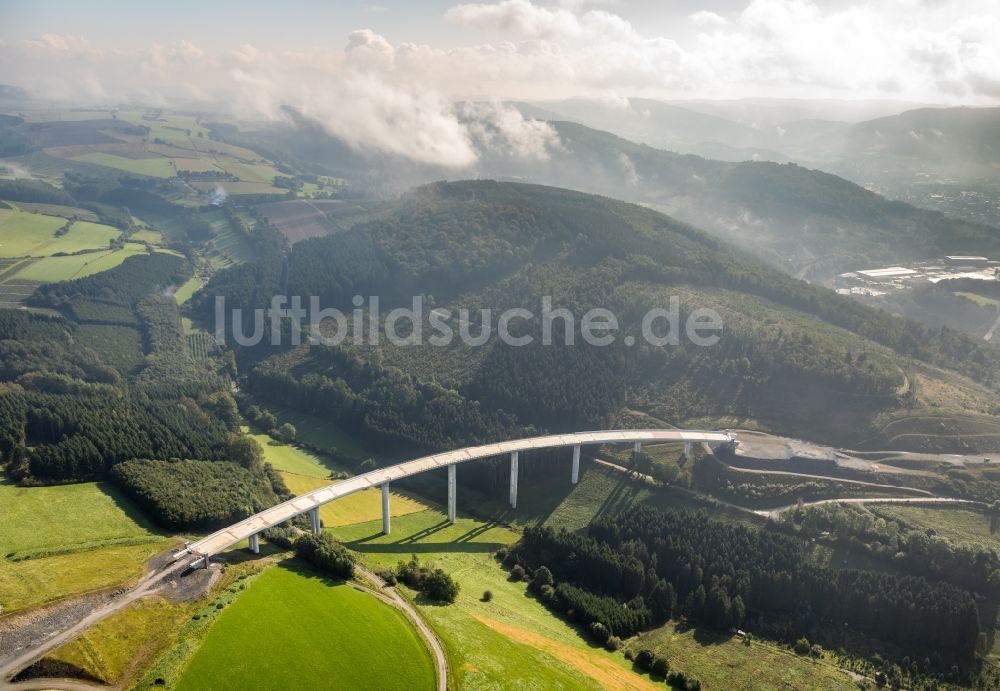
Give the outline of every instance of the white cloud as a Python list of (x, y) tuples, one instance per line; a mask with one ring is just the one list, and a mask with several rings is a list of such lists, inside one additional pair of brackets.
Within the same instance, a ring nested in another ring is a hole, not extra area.
[(699, 33), (687, 41), (632, 25), (616, 6), (571, 1), (545, 6), (528, 0), (456, 4), (444, 16), (457, 31), (473, 26), (491, 36), (489, 41), (447, 48), (420, 43), (392, 43), (371, 28), (352, 31), (340, 47), (288, 51), (266, 50), (250, 45), (220, 52), (185, 41), (154, 43), (144, 50), (120, 50), (91, 44), (85, 37), (45, 34), (32, 40), (0, 42), (0, 81), (23, 86), (66, 101), (114, 103), (130, 99), (162, 104), (192, 102), (227, 108), (244, 117), (281, 118), (285, 104), (294, 107), (359, 149), (372, 148), (425, 162), (460, 168), (474, 164), (480, 148), (488, 146), (507, 155), (545, 158), (558, 144), (552, 131), (494, 103), (456, 109), (455, 101), (495, 101), (499, 99), (552, 99), (582, 95), (629, 108), (625, 95), (729, 97), (749, 95), (879, 97), (988, 103), (1000, 98), (1000, 6), (993, 0), (884, 0), (878, 4), (856, 0), (829, 5), (815, 0), (749, 0), (741, 12), (726, 11), (726, 18), (708, 8), (688, 17)]
[(548, 159), (552, 153), (561, 149), (562, 145), (556, 132), (547, 122), (525, 119), (517, 109), (498, 102), (463, 103), (458, 110), (474, 143), (479, 148), (515, 158), (543, 161)]
[(718, 13), (706, 10), (701, 10), (690, 15), (691, 20), (695, 25), (708, 28), (716, 28), (725, 25), (728, 21)]

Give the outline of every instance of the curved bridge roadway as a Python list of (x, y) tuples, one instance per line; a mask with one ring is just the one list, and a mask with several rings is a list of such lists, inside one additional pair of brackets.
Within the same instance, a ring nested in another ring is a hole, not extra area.
[(573, 447), (571, 482), (578, 481), (581, 445), (632, 444), (638, 453), (643, 443), (685, 443), (685, 453), (690, 453), (691, 444), (704, 443), (715, 445), (734, 443), (734, 438), (727, 432), (668, 430), (638, 430), (598, 431), (536, 437), (465, 448), (427, 456), (349, 478), (299, 496), (270, 508), (188, 545), (173, 556), (176, 561), (190, 555), (196, 557), (190, 566), (207, 566), (211, 557), (244, 540), (249, 540), (251, 550), (257, 552), (260, 532), (303, 514), (310, 514), (313, 531), (320, 531), (319, 506), (361, 490), (377, 487), (382, 489), (383, 532), (390, 533), (389, 482), (440, 468), (448, 468), (448, 517), (453, 524), (456, 517), (456, 465), (465, 462), (509, 454), (511, 466), (510, 483), (510, 504), (516, 508), (519, 452), (564, 447)]

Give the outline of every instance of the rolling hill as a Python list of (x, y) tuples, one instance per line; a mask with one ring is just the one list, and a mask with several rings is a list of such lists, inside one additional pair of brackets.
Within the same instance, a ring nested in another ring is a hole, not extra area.
[[(287, 125), (248, 133), (218, 132), (238, 144), (253, 145), (297, 164), (350, 175), (361, 181), (375, 175), (379, 186), (368, 191), (379, 196), (438, 179), (480, 177), (546, 184), (610, 196), (650, 206), (737, 245), (797, 277), (822, 283), (841, 272), (883, 264), (941, 257), (945, 254), (1000, 254), (1000, 231), (982, 224), (957, 219), (890, 200), (838, 176), (797, 165), (752, 160), (722, 161), (657, 149), (570, 121), (549, 121), (560, 143), (550, 148), (547, 160), (517, 158), (483, 149), (475, 167), (458, 171), (419, 165), (401, 159), (348, 150), (299, 116), (295, 128)], [(700, 121), (706, 130), (731, 128), (724, 123), (715, 129), (713, 117), (672, 107), (657, 107), (658, 118), (680, 122)], [(828, 123), (800, 122), (802, 130), (793, 135), (807, 140), (809, 130), (823, 130)], [(530, 118), (551, 116), (550, 111), (518, 104)], [(715, 152), (727, 158), (727, 150)]]
[[(323, 305), (350, 310), (352, 295), (380, 295), (383, 313), (421, 294), (438, 310), (451, 310), (445, 321), (456, 331), (461, 327), (458, 309), (472, 310), (472, 334), (479, 333), (478, 309), (528, 308), (538, 316), (543, 295), (579, 316), (593, 307), (607, 307), (619, 318), (619, 335), (639, 336), (643, 315), (677, 297), (682, 318), (701, 307), (714, 309), (724, 320), (724, 333), (717, 347), (699, 347), (683, 340), (677, 347), (628, 346), (622, 338), (606, 348), (587, 344), (507, 346), (494, 339), (483, 345), (393, 345), (384, 340), (377, 348), (344, 345), (288, 348), (282, 351), (244, 350), (240, 356), (248, 375), (248, 389), (263, 399), (327, 417), (358, 432), (364, 442), (387, 449), (439, 448), (522, 432), (531, 425), (553, 430), (582, 429), (608, 423), (626, 407), (643, 410), (679, 425), (755, 426), (842, 445), (878, 446), (886, 425), (933, 410), (935, 415), (959, 416), (980, 431), (974, 437), (926, 435), (914, 442), (922, 448), (992, 448), (1000, 439), (1000, 398), (993, 391), (1000, 361), (996, 351), (952, 332), (933, 331), (875, 310), (792, 278), (690, 226), (643, 207), (557, 188), (487, 181), (433, 184), (419, 189), (379, 217), (342, 234), (298, 242), (288, 253), (288, 295), (319, 295)], [(219, 273), (204, 292), (227, 295), (231, 306), (262, 307), (282, 280), (283, 253), (275, 250), (248, 279), (246, 267)], [(521, 324), (519, 335), (538, 335), (538, 319)], [(201, 300), (201, 310), (211, 312), (211, 301)]]

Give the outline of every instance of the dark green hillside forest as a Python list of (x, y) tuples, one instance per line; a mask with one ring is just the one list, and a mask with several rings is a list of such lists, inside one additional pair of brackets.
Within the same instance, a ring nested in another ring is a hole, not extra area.
[[(802, 636), (840, 646), (838, 628), (847, 628), (904, 645), (911, 652), (936, 656), (940, 663), (953, 657), (971, 659), (981, 627), (976, 603), (970, 593), (947, 584), (930, 583), (922, 578), (853, 570), (820, 568), (809, 562), (803, 542), (773, 531), (720, 523), (698, 512), (663, 512), (643, 507), (595, 520), (586, 537), (546, 527), (526, 529), (515, 556), (534, 569), (547, 566), (558, 580), (623, 603), (662, 602), (648, 616), (662, 621), (675, 612), (713, 628), (740, 627), (746, 624), (790, 641)], [(615, 634), (627, 636), (653, 622), (648, 620), (635, 627), (614, 620), (601, 606), (586, 607), (586, 600), (561, 591), (562, 583), (553, 592), (553, 605), (573, 610), (572, 616), (585, 625), (598, 621)]]
[[(131, 258), (115, 269), (78, 280), (45, 285), (33, 296), (32, 303), (58, 311), (63, 316), (49, 316), (20, 311), (0, 311), (0, 409), (2, 436), (0, 443), (8, 476), (24, 483), (51, 483), (115, 477), (122, 483), (142, 473), (110, 473), (123, 462), (144, 463), (133, 459), (195, 459), (233, 462), (241, 473), (231, 477), (258, 499), (239, 502), (235, 511), (222, 495), (207, 495), (200, 503), (209, 505), (206, 516), (186, 510), (175, 515), (150, 501), (150, 512), (170, 527), (193, 526), (246, 514), (275, 500), (271, 477), (262, 465), (259, 450), (240, 435), (238, 413), (229, 389), (229, 373), (226, 361), (193, 361), (186, 354), (176, 301), (158, 294), (165, 288), (182, 283), (192, 272), (186, 259), (169, 254), (155, 253)], [(132, 348), (134, 332), (144, 354), (136, 367), (123, 371), (109, 363), (120, 343)], [(78, 334), (85, 329), (96, 330), (99, 351), (80, 344)]]
[[(249, 390), (262, 398), (322, 415), (358, 429), (369, 441), (391, 447), (412, 442), (425, 449), (504, 436), (521, 425), (561, 431), (607, 425), (624, 405), (638, 407), (680, 424), (690, 419), (753, 421), (767, 428), (846, 445), (879, 436), (877, 421), (928, 406), (948, 407), (936, 390), (916, 388), (910, 367), (932, 368), (984, 388), (980, 406), (966, 413), (991, 416), (1000, 406), (992, 388), (998, 380), (1000, 354), (994, 349), (948, 329), (931, 330), (786, 276), (682, 223), (635, 205), (553, 188), (481, 181), (429, 185), (406, 196), (394, 210), (344, 233), (302, 241), (286, 252), (266, 226), (257, 226), (263, 251), (260, 263), (220, 272), (207, 287), (199, 308), (206, 319), (213, 313), (209, 295), (225, 294), (228, 306), (262, 307), (287, 278), (288, 295), (321, 295), (324, 305), (351, 311), (350, 296), (378, 294), (383, 311), (408, 303), (412, 295), (426, 296), (427, 304), (452, 311), (451, 328), (457, 329), (457, 309), (470, 308), (479, 334), (478, 310), (524, 307), (539, 315), (541, 295), (579, 315), (593, 307), (611, 308), (619, 320), (619, 339), (610, 347), (589, 346), (578, 339), (574, 347), (509, 347), (493, 339), (484, 346), (367, 346), (295, 347), (241, 349), (239, 355)], [(623, 335), (639, 338), (642, 317), (650, 308), (667, 306), (672, 295), (680, 299), (681, 319), (698, 307), (711, 307), (723, 317), (724, 329), (718, 347), (700, 348), (683, 340), (678, 347), (624, 346)], [(538, 330), (538, 320), (518, 326), (530, 334)], [(826, 408), (834, 414), (814, 415), (812, 411)]]

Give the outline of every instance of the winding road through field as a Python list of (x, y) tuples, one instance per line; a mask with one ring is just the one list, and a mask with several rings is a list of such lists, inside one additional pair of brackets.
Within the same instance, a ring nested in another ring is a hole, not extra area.
[(437, 671), (437, 691), (447, 691), (447, 659), (439, 640), (412, 605), (393, 588), (388, 586), (383, 579), (373, 572), (356, 563), (354, 570), (375, 585), (376, 589), (365, 589), (388, 604), (400, 610), (410, 619), (427, 643), (435, 660), (435, 664)]

